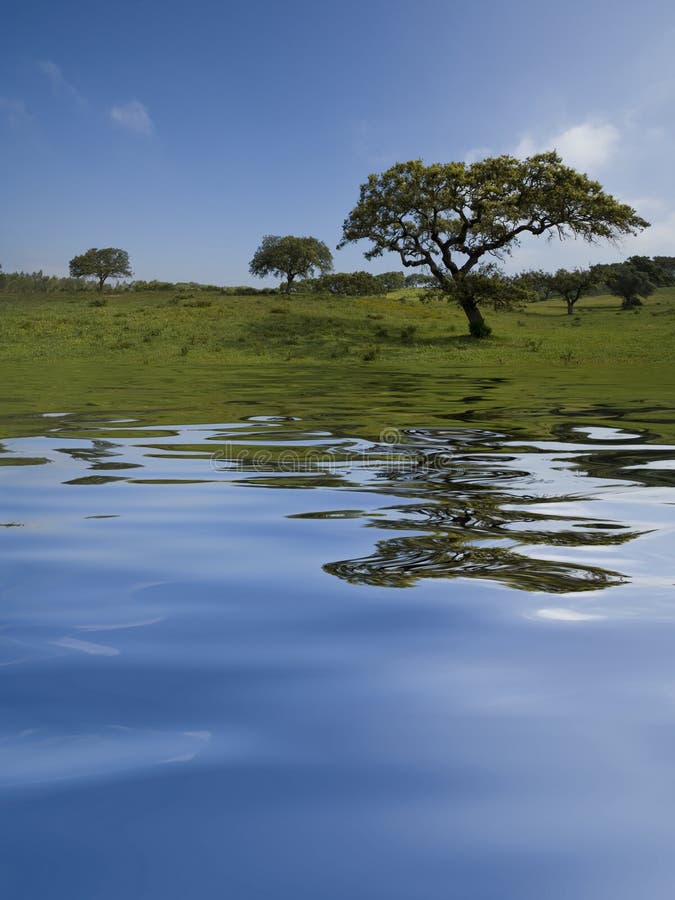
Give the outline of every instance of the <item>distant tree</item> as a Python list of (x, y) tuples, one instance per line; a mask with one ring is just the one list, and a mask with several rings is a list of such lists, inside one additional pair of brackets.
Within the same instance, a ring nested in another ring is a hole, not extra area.
[(307, 278), (317, 271), (325, 274), (332, 271), (333, 263), (332, 255), (326, 244), (313, 237), (278, 236), (268, 235), (263, 238), (250, 263), (249, 270), (252, 275), (259, 277), (270, 275), (286, 278), (286, 289), (289, 293), (296, 277)]
[(332, 273), (313, 280), (313, 290), (320, 293), (327, 293), (345, 296), (358, 296), (375, 295), (383, 293), (383, 287), (378, 277), (364, 271), (358, 271), (350, 273)]
[[(494, 310), (503, 309), (511, 309), (522, 303), (534, 302), (537, 298), (536, 294), (530, 287), (523, 283), (516, 277), (509, 277), (494, 263), (481, 263), (466, 276), (465, 289), (470, 291), (477, 304), (485, 305), (489, 303)], [(440, 289), (436, 286), (428, 289), (426, 299), (435, 299), (443, 296), (457, 299), (458, 295), (457, 289), (452, 284), (449, 290)]]
[(601, 276), (594, 268), (584, 269), (579, 268), (572, 270), (560, 269), (553, 275), (549, 276), (550, 289), (565, 300), (567, 307), (567, 315), (573, 315), (575, 304), (584, 296), (589, 295), (598, 284)]
[(671, 280), (671, 284), (675, 282), (675, 257), (671, 256), (654, 256), (653, 260), (656, 265), (665, 270), (668, 276)]
[(381, 290), (385, 293), (405, 288), (405, 276), (403, 272), (393, 271), (379, 274), (375, 276), (380, 284)]
[(98, 281), (98, 289), (102, 292), (105, 281), (109, 278), (131, 277), (132, 273), (127, 252), (117, 248), (91, 248), (84, 253), (71, 259), (69, 265), (71, 276), (78, 278), (95, 277)]
[(552, 274), (539, 269), (540, 270), (526, 270), (513, 277), (514, 282), (526, 289), (534, 292), (537, 300), (545, 300), (551, 297), (554, 292), (551, 286)]
[(372, 174), (360, 190), (360, 199), (345, 221), (340, 246), (366, 238), (372, 245), (365, 255), (369, 260), (388, 252), (398, 253), (404, 267), (427, 267), (442, 290), (457, 300), (467, 316), (470, 332), (477, 338), (491, 333), (483, 318), (469, 275), (487, 257), (498, 258), (511, 252), (523, 235), (557, 234), (561, 239), (569, 235), (590, 241), (635, 233), (649, 225), (630, 206), (620, 203), (602, 190), (600, 184), (564, 165), (555, 151), (520, 160), (506, 155), (469, 164), (458, 162), (425, 166), (420, 160), (396, 164), (380, 175)]
[(417, 273), (412, 273), (405, 276), (405, 287), (420, 288), (422, 287), (427, 288), (432, 286), (437, 283), (433, 276), (427, 274)]
[(626, 262), (635, 269), (643, 273), (657, 287), (672, 285), (675, 281), (674, 273), (669, 270), (668, 266), (657, 263), (656, 258), (653, 259), (646, 256), (635, 255), (628, 258)]
[(616, 296), (622, 298), (622, 309), (629, 310), (642, 304), (641, 299), (651, 295), (656, 287), (646, 274), (626, 263), (609, 266), (597, 267), (609, 291)]

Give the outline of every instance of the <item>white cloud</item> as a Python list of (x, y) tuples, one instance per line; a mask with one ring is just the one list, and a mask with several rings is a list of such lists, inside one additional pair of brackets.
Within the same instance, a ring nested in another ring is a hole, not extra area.
[(480, 146), (468, 149), (464, 156), (464, 162), (467, 164), (471, 164), (493, 155), (492, 148), (485, 146)]
[(591, 123), (585, 123), (568, 129), (552, 139), (552, 144), (566, 162), (577, 168), (592, 168), (604, 165), (613, 155), (619, 143), (620, 134), (617, 128), (608, 123), (595, 124)]
[(519, 142), (514, 151), (515, 156), (521, 159), (528, 157), (546, 148), (543, 147), (537, 147), (533, 138), (529, 135), (525, 135)]
[(612, 124), (605, 122), (592, 122), (588, 121), (571, 127), (562, 132), (543, 141), (537, 141), (530, 135), (524, 135), (515, 150), (515, 155), (521, 158), (547, 150), (557, 150), (566, 164), (584, 171), (600, 168), (610, 160), (616, 151), (621, 137), (619, 130)]
[(152, 133), (154, 125), (144, 104), (137, 100), (133, 100), (124, 105), (111, 107), (109, 114), (114, 123), (121, 127), (134, 132), (148, 135)]
[(48, 60), (43, 60), (38, 63), (39, 70), (46, 76), (50, 83), (55, 94), (68, 96), (79, 104), (83, 106), (86, 102), (79, 92), (65, 77), (60, 67), (52, 61)]
[(0, 114), (7, 122), (12, 127), (17, 127), (24, 123), (28, 122), (32, 117), (28, 112), (23, 101), (21, 100), (0, 96)]
[(673, 255), (673, 248), (675, 248), (675, 210), (652, 221), (651, 227), (636, 236), (625, 241), (631, 253), (653, 256), (654, 255)]
[(540, 618), (554, 621), (575, 622), (581, 622), (599, 620), (606, 618), (604, 615), (586, 613), (568, 608), (544, 608), (537, 610), (536, 615)]
[(649, 219), (657, 219), (661, 218), (668, 213), (668, 205), (663, 197), (659, 197), (651, 195), (642, 195), (638, 196), (627, 196), (624, 201), (637, 210), (638, 214)]

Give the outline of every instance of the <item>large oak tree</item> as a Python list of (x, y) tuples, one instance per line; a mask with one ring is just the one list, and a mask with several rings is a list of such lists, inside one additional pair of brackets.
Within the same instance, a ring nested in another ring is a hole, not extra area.
[(396, 164), (382, 174), (372, 174), (361, 187), (359, 201), (344, 222), (341, 246), (367, 238), (372, 245), (365, 255), (369, 260), (390, 251), (398, 254), (404, 267), (426, 267), (444, 293), (457, 300), (466, 314), (471, 333), (480, 337), (490, 332), (480, 311), (473, 270), (490, 258), (510, 254), (523, 235), (553, 234), (562, 239), (571, 235), (592, 242), (636, 233), (649, 225), (631, 208), (603, 191), (599, 183), (563, 164), (556, 152), (547, 152), (522, 160), (509, 156), (490, 158), (471, 164), (459, 162), (425, 165), (419, 160)]

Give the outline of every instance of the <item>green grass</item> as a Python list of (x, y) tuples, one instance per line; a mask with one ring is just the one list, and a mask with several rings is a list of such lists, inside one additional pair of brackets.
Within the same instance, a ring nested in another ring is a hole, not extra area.
[(263, 296), (226, 297), (212, 292), (176, 298), (171, 293), (109, 294), (105, 306), (91, 306), (92, 294), (14, 296), (0, 295), (0, 416), (5, 434), (39, 430), (44, 426), (30, 417), (42, 412), (73, 411), (96, 418), (129, 415), (150, 423), (233, 421), (250, 414), (294, 415), (315, 426), (373, 436), (383, 427), (460, 424), (492, 427), (514, 434), (545, 434), (575, 417), (590, 424), (631, 424), (674, 439), (675, 289), (661, 289), (637, 313), (620, 311), (617, 298), (603, 296), (581, 300), (575, 317), (567, 316), (562, 301), (548, 301), (510, 312), (485, 310), (495, 336), (482, 342), (468, 338), (462, 311), (444, 302), (421, 303), (415, 291), (397, 292), (386, 297), (342, 298)]
[(280, 361), (408, 361), (432, 359), (491, 364), (521, 363), (527, 357), (565, 365), (603, 365), (640, 360), (669, 362), (675, 345), (675, 288), (659, 290), (638, 313), (620, 311), (617, 298), (601, 296), (580, 301), (576, 315), (567, 317), (562, 301), (548, 301), (510, 312), (485, 311), (495, 333), (488, 341), (474, 341), (467, 336), (465, 319), (458, 307), (439, 301), (422, 304), (413, 290), (383, 297), (329, 299), (313, 297), (231, 297), (214, 294), (177, 298), (170, 294), (109, 294), (103, 307), (92, 306), (92, 295), (66, 295), (0, 296), (0, 361), (115, 359), (136, 364), (184, 359), (203, 362), (240, 364), (265, 359)]

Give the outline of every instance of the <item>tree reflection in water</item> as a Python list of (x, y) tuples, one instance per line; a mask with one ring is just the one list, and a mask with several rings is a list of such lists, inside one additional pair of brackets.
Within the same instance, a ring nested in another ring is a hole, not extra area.
[[(495, 436), (483, 442), (480, 453), (455, 451), (437, 446), (451, 435), (417, 431), (410, 435), (413, 445), (425, 447), (423, 460), (417, 469), (378, 472), (379, 489), (425, 502), (386, 507), (369, 525), (380, 530), (405, 531), (406, 535), (378, 540), (374, 552), (364, 557), (327, 563), (323, 570), (352, 583), (391, 587), (409, 587), (422, 578), (483, 578), (524, 590), (557, 593), (595, 590), (620, 584), (628, 580), (622, 573), (596, 565), (541, 557), (527, 550), (534, 545), (551, 548), (553, 557), (559, 548), (589, 548), (625, 544), (644, 533), (613, 521), (601, 521), (584, 513), (592, 513), (592, 497), (620, 482), (656, 486), (672, 484), (674, 472), (633, 467), (664, 458), (664, 448), (634, 446), (623, 448), (551, 443), (540, 449), (535, 444), (507, 455), (502, 451), (511, 449)], [(554, 514), (550, 510), (574, 503), (581, 514)], [(453, 433), (456, 444), (461, 446), (461, 435)]]

